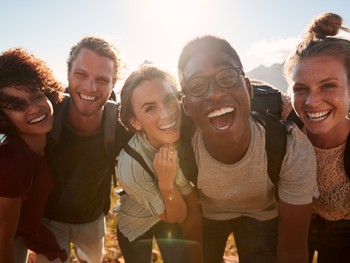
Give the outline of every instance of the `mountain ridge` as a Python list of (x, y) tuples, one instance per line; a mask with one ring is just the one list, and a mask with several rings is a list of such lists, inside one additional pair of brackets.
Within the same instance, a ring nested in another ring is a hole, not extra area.
[(268, 67), (261, 65), (245, 74), (249, 79), (256, 79), (261, 80), (267, 82), (271, 84), (285, 93), (287, 92), (288, 86), (287, 82), (284, 77), (282, 72), (283, 64), (277, 63), (276, 63)]

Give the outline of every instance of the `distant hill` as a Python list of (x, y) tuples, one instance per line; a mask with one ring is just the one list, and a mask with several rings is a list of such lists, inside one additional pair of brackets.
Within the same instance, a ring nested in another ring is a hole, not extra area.
[(251, 79), (257, 79), (265, 81), (269, 83), (278, 88), (284, 92), (286, 92), (288, 87), (288, 85), (282, 73), (282, 68), (283, 64), (276, 64), (278, 63), (274, 64), (270, 67), (260, 66), (248, 72), (246, 72), (246, 76)]

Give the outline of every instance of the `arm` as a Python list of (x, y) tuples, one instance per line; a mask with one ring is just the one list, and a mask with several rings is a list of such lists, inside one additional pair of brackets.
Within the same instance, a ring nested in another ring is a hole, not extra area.
[(0, 263), (14, 263), (13, 252), (13, 244), (14, 236), (16, 231), (19, 218), (22, 201), (20, 198), (12, 198), (0, 197), (0, 256)]
[(187, 241), (187, 248), (190, 262), (198, 263), (203, 262), (202, 253), (202, 216), (196, 190), (193, 189), (188, 195), (183, 196), (185, 200), (187, 208), (187, 216), (184, 222), (180, 224), (183, 239)]
[(279, 231), (277, 251), (277, 258), (276, 262), (281, 263), (291, 263), (296, 262), (300, 263), (304, 262), (308, 262), (308, 255), (307, 242), (309, 225), (311, 217), (311, 204), (301, 205), (294, 205), (288, 204), (280, 200), (279, 203)]
[(187, 211), (186, 204), (180, 192), (177, 188), (175, 184), (175, 179), (177, 174), (178, 164), (178, 155), (177, 151), (174, 146), (165, 145), (161, 147), (159, 151), (155, 156), (153, 163), (158, 179), (158, 186), (164, 203), (165, 211), (160, 216), (161, 219), (169, 223), (180, 223), (184, 221), (187, 215)]

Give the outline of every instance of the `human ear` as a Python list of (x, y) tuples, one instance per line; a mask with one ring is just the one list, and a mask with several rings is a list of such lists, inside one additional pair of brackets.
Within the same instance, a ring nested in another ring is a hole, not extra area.
[(253, 91), (251, 83), (249, 79), (247, 78), (245, 78), (246, 86), (246, 88), (248, 92), (250, 99), (254, 98), (253, 97)]
[(130, 121), (128, 121), (133, 128), (138, 131), (142, 130), (142, 126), (138, 120), (134, 117), (133, 117), (128, 120)]

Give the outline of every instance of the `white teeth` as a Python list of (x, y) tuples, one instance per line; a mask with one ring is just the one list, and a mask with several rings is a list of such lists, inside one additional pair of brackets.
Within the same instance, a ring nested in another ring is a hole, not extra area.
[(223, 115), (227, 113), (235, 111), (233, 107), (223, 107), (223, 108), (215, 110), (211, 112), (206, 116), (209, 118), (211, 118)]
[(47, 115), (45, 114), (42, 115), (28, 122), (31, 124), (34, 124), (39, 122), (46, 118)]
[(82, 94), (80, 94), (80, 97), (84, 100), (89, 101), (93, 101), (97, 98), (96, 97), (84, 95)]
[(174, 127), (176, 125), (176, 121), (173, 122), (169, 124), (164, 125), (159, 127), (159, 129), (164, 130), (170, 129)]
[(321, 112), (313, 112), (315, 113), (307, 112), (306, 115), (308, 116), (309, 120), (314, 121), (320, 121), (326, 119), (328, 115), (331, 112), (329, 111), (323, 111)]

